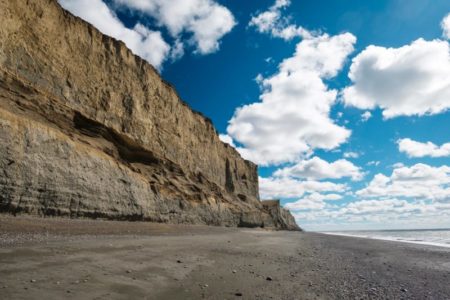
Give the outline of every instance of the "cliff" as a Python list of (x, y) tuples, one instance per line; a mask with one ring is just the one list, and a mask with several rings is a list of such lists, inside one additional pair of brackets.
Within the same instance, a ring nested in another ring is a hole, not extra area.
[(291, 230), (300, 230), (300, 227), (296, 224), (295, 219), (288, 210), (283, 208), (280, 204), (280, 200), (263, 200), (262, 203), (264, 209), (270, 214), (271, 218), (270, 221), (273, 222), (265, 225), (269, 227), (288, 229)]
[(132, 53), (123, 43), (102, 34), (92, 26), (62, 9), (55, 0), (0, 0), (0, 182), (0, 212), (117, 219), (233, 226), (262, 226), (274, 223), (272, 215), (259, 202), (257, 166), (241, 158), (235, 149), (221, 142), (211, 122), (200, 114), (193, 111), (179, 98), (175, 90), (161, 78), (152, 66)]

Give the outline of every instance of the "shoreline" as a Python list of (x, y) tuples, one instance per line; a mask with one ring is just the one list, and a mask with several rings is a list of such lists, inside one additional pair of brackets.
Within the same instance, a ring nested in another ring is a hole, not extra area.
[(353, 237), (373, 240), (388, 241), (395, 242), (420, 245), (437, 247), (446, 248), (450, 248), (450, 244), (421, 241), (417, 241), (400, 239), (395, 237), (390, 237), (392, 238), (387, 237), (369, 236), (366, 235), (348, 234), (340, 232), (314, 232), (317, 233), (335, 236)]
[(6, 217), (0, 214), (0, 294), (7, 299), (232, 299), (450, 299), (450, 251), (446, 248), (342, 236), (336, 236), (319, 233), (276, 231), (254, 229), (157, 224), (151, 223), (61, 219), (43, 219), (31, 217)]

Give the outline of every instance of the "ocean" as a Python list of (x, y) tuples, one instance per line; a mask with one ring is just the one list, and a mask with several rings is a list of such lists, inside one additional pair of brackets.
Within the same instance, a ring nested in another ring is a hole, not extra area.
[(360, 237), (365, 238), (385, 240), (401, 242), (420, 244), (437, 246), (446, 247), (450, 248), (450, 229), (428, 229), (424, 230), (420, 229), (421, 230), (390, 230), (368, 231), (344, 231), (322, 232), (323, 233), (333, 235), (338, 235)]

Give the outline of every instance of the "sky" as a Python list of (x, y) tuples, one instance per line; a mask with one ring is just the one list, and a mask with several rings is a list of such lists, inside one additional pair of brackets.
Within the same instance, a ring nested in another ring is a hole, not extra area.
[(259, 164), (260, 199), (278, 198), (291, 211), (302, 228), (313, 231), (387, 229), (450, 228), (450, 1), (446, 0), (315, 0), (248, 0), (58, 0), (63, 7), (97, 27), (102, 32), (125, 42), (132, 51), (154, 65), (165, 79), (174, 85), (182, 99), (212, 120), (222, 140), (234, 146), (243, 157)]

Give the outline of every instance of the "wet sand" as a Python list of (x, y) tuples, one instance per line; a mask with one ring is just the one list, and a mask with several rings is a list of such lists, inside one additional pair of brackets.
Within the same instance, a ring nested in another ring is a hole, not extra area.
[(437, 247), (367, 239), (309, 233), (198, 226), (181, 226), (160, 224), (60, 219), (46, 219), (27, 217), (0, 216), (0, 299), (7, 299), (450, 299), (450, 249)]

